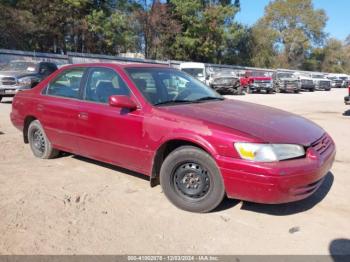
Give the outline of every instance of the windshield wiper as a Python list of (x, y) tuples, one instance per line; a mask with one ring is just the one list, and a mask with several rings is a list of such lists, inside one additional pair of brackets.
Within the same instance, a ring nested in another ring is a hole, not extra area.
[(165, 101), (153, 104), (156, 106), (161, 105), (168, 105), (180, 103), (190, 103), (194, 101), (188, 100), (167, 100), (169, 101)]
[(214, 100), (224, 100), (224, 99), (223, 97), (219, 97), (205, 96), (207, 97), (203, 97), (195, 100), (195, 102), (205, 101)]

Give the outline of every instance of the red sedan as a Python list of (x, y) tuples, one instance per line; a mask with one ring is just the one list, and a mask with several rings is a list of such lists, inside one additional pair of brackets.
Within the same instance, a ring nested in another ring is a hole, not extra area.
[(23, 132), (24, 143), (29, 143), (35, 156), (46, 159), (58, 156), (60, 150), (120, 166), (150, 176), (151, 186), (160, 183), (167, 198), (179, 208), (195, 212), (208, 212), (219, 205), (225, 194), (229, 197), (263, 203), (279, 203), (295, 201), (308, 197), (318, 189), (332, 165), (335, 155), (335, 144), (329, 135), (320, 127), (306, 119), (290, 113), (260, 105), (225, 99), (203, 84), (185, 73), (165, 66), (137, 64), (84, 64), (64, 67), (53, 74), (33, 89), (18, 93), (13, 100), (11, 117), (12, 123)]

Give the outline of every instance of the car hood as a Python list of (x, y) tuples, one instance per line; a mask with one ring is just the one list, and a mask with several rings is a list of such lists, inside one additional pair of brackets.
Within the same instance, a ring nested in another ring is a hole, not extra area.
[(251, 79), (256, 80), (272, 80), (272, 78), (270, 77), (250, 77)]
[(326, 81), (331, 82), (331, 80), (322, 78), (311, 78), (315, 81)]
[(21, 77), (27, 75), (32, 74), (35, 72), (21, 71), (0, 71), (0, 77)]
[(190, 116), (195, 119), (207, 123), (214, 124), (242, 132), (259, 139), (263, 142), (272, 143), (283, 143), (298, 144), (308, 146), (322, 136), (325, 131), (320, 127), (314, 123), (300, 116), (281, 110), (257, 104), (234, 100), (224, 99), (226, 100), (191, 104), (180, 105), (163, 107), (159, 107), (160, 110), (187, 118)]
[(215, 74), (211, 77), (214, 79), (221, 78), (233, 78), (237, 79), (239, 78), (235, 75), (231, 74), (227, 74), (217, 73), (219, 74)]
[(300, 80), (313, 80), (313, 78), (307, 77), (299, 77)]
[(279, 80), (284, 81), (298, 81), (298, 79), (294, 78), (279, 78)]

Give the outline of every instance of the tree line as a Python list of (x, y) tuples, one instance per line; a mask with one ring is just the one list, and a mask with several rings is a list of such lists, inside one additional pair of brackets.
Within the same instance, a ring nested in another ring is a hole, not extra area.
[(251, 27), (239, 23), (235, 18), (240, 9), (240, 0), (166, 0), (37, 0), (0, 0), (0, 48), (59, 53), (66, 53), (67, 51), (116, 55), (127, 52), (143, 53), (148, 59), (195, 61), (200, 62), (274, 68), (284, 68), (331, 72), (350, 72), (350, 36), (345, 42), (329, 37), (324, 31), (328, 17), (324, 10), (314, 8), (311, 0), (272, 0), (265, 9), (264, 16)]

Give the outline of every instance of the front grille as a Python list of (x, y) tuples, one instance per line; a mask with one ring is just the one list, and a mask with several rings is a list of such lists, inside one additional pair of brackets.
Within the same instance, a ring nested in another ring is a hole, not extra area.
[(269, 80), (254, 80), (254, 83), (261, 84), (269, 84), (272, 82)]
[(0, 83), (5, 86), (11, 86), (16, 84), (16, 78), (12, 77), (5, 77), (1, 78), (1, 79)]
[(231, 78), (228, 77), (224, 78), (218, 78), (213, 81), (215, 85), (216, 84), (233, 84), (237, 81), (236, 80), (235, 78)]
[(307, 79), (303, 80), (305, 79), (301, 80), (302, 84), (307, 85), (313, 85), (313, 81), (311, 80), (305, 80)]
[(323, 136), (318, 140), (311, 145), (315, 150), (316, 151), (321, 155), (323, 155), (331, 146), (333, 142), (332, 141), (330, 137), (326, 134)]
[(330, 87), (330, 83), (331, 85), (330, 81), (320, 81), (319, 83), (320, 87)]
[(297, 85), (297, 81), (285, 81), (283, 82), (287, 85)]

